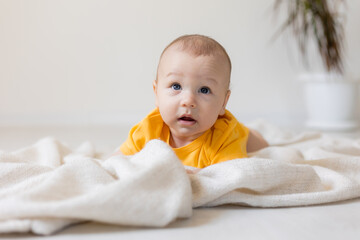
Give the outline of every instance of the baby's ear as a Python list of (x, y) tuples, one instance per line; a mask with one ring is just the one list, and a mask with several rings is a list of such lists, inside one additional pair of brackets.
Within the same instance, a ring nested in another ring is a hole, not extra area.
[(158, 107), (158, 103), (157, 90), (157, 80), (154, 80), (153, 83), (153, 89), (155, 96), (155, 103), (156, 107)]
[(153, 89), (155, 94), (156, 94), (157, 86), (157, 81), (156, 78), (153, 82)]
[(228, 89), (225, 97), (224, 103), (221, 110), (219, 115), (224, 115), (225, 113), (227, 103), (231, 94), (231, 91), (229, 90)]

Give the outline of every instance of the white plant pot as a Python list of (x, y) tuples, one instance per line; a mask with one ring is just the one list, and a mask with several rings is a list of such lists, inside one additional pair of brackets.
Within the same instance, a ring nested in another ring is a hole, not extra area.
[(354, 82), (347, 82), (342, 80), (340, 75), (319, 74), (314, 75), (306, 75), (299, 77), (304, 80), (305, 80), (304, 93), (307, 111), (307, 118), (306, 125), (307, 127), (321, 130), (340, 131), (357, 129), (358, 125), (358, 83)]

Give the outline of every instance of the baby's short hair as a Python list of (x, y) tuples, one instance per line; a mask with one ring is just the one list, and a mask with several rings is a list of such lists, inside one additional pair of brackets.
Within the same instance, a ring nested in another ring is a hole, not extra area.
[(178, 47), (179, 50), (185, 51), (196, 56), (211, 56), (217, 55), (224, 56), (228, 63), (229, 69), (229, 74), (230, 76), (232, 66), (230, 58), (227, 53), (224, 47), (219, 43), (215, 40), (207, 36), (196, 34), (190, 35), (184, 35), (179, 37), (171, 42), (163, 51), (160, 57), (160, 61), (165, 52), (171, 47), (174, 46)]

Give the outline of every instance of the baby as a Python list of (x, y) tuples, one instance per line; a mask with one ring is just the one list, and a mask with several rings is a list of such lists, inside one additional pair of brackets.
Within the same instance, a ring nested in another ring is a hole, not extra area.
[(132, 128), (126, 141), (121, 145), (120, 150), (124, 155), (132, 155), (140, 151), (149, 140), (160, 139), (169, 144), (184, 165), (200, 168), (232, 159), (247, 157), (247, 152), (256, 151), (269, 145), (257, 131), (249, 129), (238, 121), (226, 108), (227, 103), (231, 93), (229, 89), (231, 69), (231, 61), (224, 48), (216, 40), (200, 35), (186, 35), (178, 38), (167, 46), (161, 55), (157, 71), (157, 76), (153, 84), (156, 100), (156, 108), (139, 123)]

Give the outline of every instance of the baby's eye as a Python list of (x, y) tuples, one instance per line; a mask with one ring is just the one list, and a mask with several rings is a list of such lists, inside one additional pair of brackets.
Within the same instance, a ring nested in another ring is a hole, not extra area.
[(181, 90), (181, 88), (180, 84), (174, 83), (176, 84), (172, 84), (171, 88), (174, 90)]
[(210, 89), (207, 87), (202, 87), (200, 90), (201, 93), (203, 94), (207, 94), (211, 93)]

